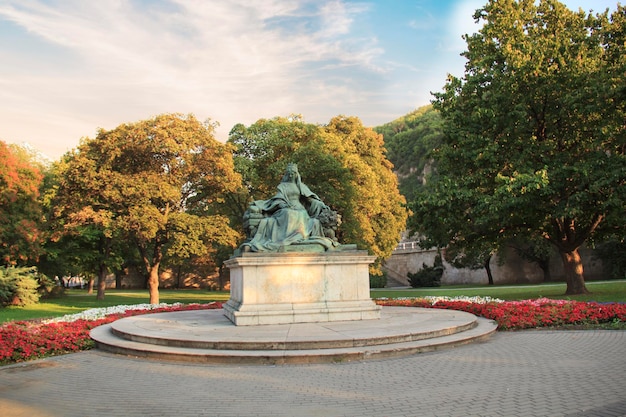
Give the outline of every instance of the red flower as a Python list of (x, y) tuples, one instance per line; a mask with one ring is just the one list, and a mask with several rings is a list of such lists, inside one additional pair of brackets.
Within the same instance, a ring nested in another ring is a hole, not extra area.
[(93, 328), (116, 320), (123, 317), (159, 312), (222, 308), (222, 303), (201, 304), (194, 304), (148, 310), (129, 310), (122, 314), (114, 314), (98, 320), (78, 320), (70, 322), (44, 323), (36, 323), (25, 321), (8, 323), (0, 326), (0, 365), (24, 361), (42, 357), (79, 351), (92, 348), (94, 344), (89, 335), (89, 331)]
[[(424, 299), (388, 299), (376, 301), (378, 305), (453, 309), (467, 312), (496, 321), (500, 330), (533, 328), (545, 326), (556, 326), (568, 324), (590, 324), (609, 323), (615, 321), (626, 321), (626, 304), (616, 303), (605, 304), (543, 299), (533, 300), (478, 303), (456, 300), (446, 300), (433, 303)], [(80, 320), (54, 323), (12, 322), (0, 326), (0, 365), (17, 362), (48, 356), (91, 349), (94, 345), (88, 334), (92, 328), (115, 321), (120, 318), (150, 313), (222, 308), (222, 303), (212, 303), (207, 305), (193, 304), (147, 310), (128, 310), (124, 313), (110, 315), (98, 320)]]
[(559, 300), (540, 299), (536, 300), (513, 301), (481, 303), (473, 303), (465, 301), (450, 300), (446, 301), (438, 301), (434, 305), (422, 299), (405, 299), (397, 300), (377, 300), (378, 305), (395, 306), (427, 307), (450, 309), (464, 311), (496, 321), (500, 330), (533, 328), (571, 324), (592, 324), (609, 323), (615, 321), (626, 321), (626, 304), (620, 303), (610, 303), (606, 304)]

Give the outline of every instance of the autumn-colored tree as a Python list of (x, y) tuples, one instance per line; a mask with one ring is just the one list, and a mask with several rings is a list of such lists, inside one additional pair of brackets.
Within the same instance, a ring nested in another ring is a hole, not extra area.
[(248, 127), (236, 125), (230, 133), (229, 142), (236, 146), (235, 163), (238, 171), (242, 173), (245, 188), (250, 199), (266, 199), (273, 195), (288, 162), (296, 162), (304, 182), (328, 205), (341, 215), (340, 240), (346, 243), (356, 243), (382, 259), (389, 256), (395, 247), (405, 226), (406, 216), (404, 200), (398, 191), (397, 181), (391, 170), (391, 165), (386, 158), (381, 136), (363, 125), (357, 117), (335, 117), (326, 127), (305, 123), (299, 115), (288, 118), (263, 119)]
[(34, 161), (26, 150), (18, 146), (8, 145), (0, 140), (0, 264), (5, 266), (12, 265), (33, 265), (40, 254), (40, 246), (43, 238), (41, 230), (42, 214), (39, 198), (43, 176), (41, 164)]
[(378, 257), (379, 261), (389, 257), (397, 245), (402, 232), (405, 230), (407, 217), (406, 201), (398, 189), (398, 181), (392, 170), (393, 166), (387, 158), (382, 136), (371, 129), (364, 127), (357, 117), (336, 116), (322, 129), (325, 147), (341, 164), (348, 172), (346, 178), (352, 192), (342, 205), (345, 224), (344, 237), (346, 241), (358, 242)]
[(463, 78), (450, 77), (443, 92), (436, 94), (434, 105), (444, 119), (445, 136), (443, 145), (434, 152), (438, 171), (437, 179), (413, 203), (414, 223), (423, 234), (440, 243), (447, 242), (460, 248), (479, 248), (484, 251), (501, 247), (506, 242), (520, 240), (534, 242), (542, 238), (551, 243), (563, 259), (568, 294), (587, 293), (578, 247), (587, 241), (624, 233), (626, 182), (626, 97), (625, 8), (621, 6), (609, 17), (608, 12), (595, 15), (570, 11), (557, 0), (490, 0), (474, 17), (485, 24), (478, 33), (465, 37), (468, 50), (463, 54), (468, 60)]
[(199, 123), (192, 115), (166, 114), (147, 120), (121, 125), (110, 131), (100, 130), (95, 139), (86, 139), (68, 158), (67, 165), (60, 176), (59, 193), (65, 204), (59, 210), (69, 225), (91, 225), (99, 229), (103, 239), (103, 250), (109, 248), (107, 241), (117, 239), (118, 234), (125, 236), (136, 245), (145, 267), (151, 304), (159, 303), (159, 268), (165, 255), (184, 257), (209, 254), (218, 245), (234, 246), (239, 236), (229, 225), (225, 216), (211, 213), (211, 204), (222, 201), (225, 193), (232, 192), (240, 188), (240, 176), (234, 172), (231, 149), (214, 139), (212, 123)]

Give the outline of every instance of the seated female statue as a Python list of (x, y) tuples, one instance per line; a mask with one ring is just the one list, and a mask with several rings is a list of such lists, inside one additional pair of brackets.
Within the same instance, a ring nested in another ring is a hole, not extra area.
[(322, 212), (331, 209), (323, 203), (319, 197), (303, 184), (296, 164), (290, 163), (287, 168), (276, 194), (268, 200), (252, 203), (263, 215), (251, 240), (241, 246), (244, 251), (262, 252), (267, 251), (274, 252), (279, 251), (282, 247), (297, 244), (316, 244), (321, 245), (325, 251), (339, 245), (338, 243), (325, 236), (319, 218)]

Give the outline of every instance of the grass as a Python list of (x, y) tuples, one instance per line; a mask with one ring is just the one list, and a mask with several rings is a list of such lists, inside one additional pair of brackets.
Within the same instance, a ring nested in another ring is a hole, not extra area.
[[(95, 294), (87, 294), (86, 290), (72, 289), (67, 291), (67, 295), (59, 298), (44, 300), (35, 305), (24, 307), (9, 307), (0, 309), (0, 322), (29, 320), (54, 317), (77, 313), (88, 309), (122, 305), (142, 304), (149, 302), (148, 290), (110, 290), (106, 292), (104, 300), (97, 300)], [(213, 301), (226, 301), (229, 297), (229, 291), (214, 292), (203, 290), (160, 290), (160, 302), (169, 304), (178, 302), (187, 304), (192, 303), (207, 303)]]
[[(626, 280), (614, 280), (612, 281), (592, 281), (585, 283), (592, 294), (573, 296), (565, 296), (566, 283), (554, 283), (535, 285), (485, 286), (466, 285), (462, 286), (449, 286), (436, 288), (400, 289), (372, 289), (371, 298), (388, 298), (434, 296), (486, 296), (507, 300), (537, 299), (543, 297), (557, 299), (565, 299), (590, 302), (626, 302)], [(104, 300), (97, 300), (95, 294), (87, 294), (86, 290), (73, 289), (68, 291), (66, 296), (61, 298), (45, 300), (35, 305), (23, 308), (11, 307), (0, 309), (0, 322), (27, 320), (55, 317), (75, 313), (92, 308), (148, 303), (149, 298), (147, 290), (107, 290)], [(203, 290), (160, 290), (160, 301), (164, 303), (206, 303), (214, 301), (227, 301), (230, 293), (226, 291), (218, 292)]]
[(385, 297), (390, 298), (409, 297), (432, 296), (487, 296), (507, 300), (518, 300), (544, 298), (582, 301), (587, 302), (626, 302), (626, 280), (614, 280), (610, 281), (589, 281), (585, 283), (591, 294), (569, 296), (565, 295), (566, 283), (550, 283), (535, 285), (479, 286), (449, 286), (433, 288), (387, 289), (372, 289), (371, 294), (372, 298), (378, 298)]

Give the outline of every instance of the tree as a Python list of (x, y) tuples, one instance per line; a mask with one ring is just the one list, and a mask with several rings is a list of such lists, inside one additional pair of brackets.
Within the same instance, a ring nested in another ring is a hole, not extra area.
[(50, 231), (50, 238), (46, 245), (48, 261), (46, 267), (51, 268), (62, 268), (62, 274), (81, 275), (89, 278), (89, 292), (93, 292), (93, 277), (97, 276), (97, 299), (101, 300), (105, 298), (106, 278), (109, 271), (117, 269), (124, 261), (121, 252), (113, 249), (120, 246), (123, 239), (122, 229), (115, 219), (115, 209), (106, 198), (101, 187), (106, 181), (107, 171), (98, 167), (92, 158), (87, 145), (83, 144), (77, 151), (67, 153), (54, 167), (57, 179), (51, 192), (48, 227)]
[[(236, 169), (242, 176), (243, 188), (237, 196), (239, 200), (231, 201), (230, 211), (239, 221), (243, 215), (250, 201), (267, 198), (274, 194), (277, 183), (283, 175), (287, 162), (297, 162), (300, 172), (314, 191), (324, 193), (324, 179), (319, 175), (314, 176), (308, 174), (308, 167), (318, 165), (319, 172), (326, 173), (324, 167), (319, 165), (319, 159), (324, 156), (320, 148), (321, 140), (318, 127), (304, 122), (301, 116), (293, 115), (288, 118), (279, 117), (272, 119), (261, 119), (248, 127), (238, 124), (233, 127), (229, 135), (228, 143), (234, 146), (234, 161)], [(332, 178), (337, 178), (334, 172), (329, 172)], [(337, 167), (330, 167), (331, 171)]]
[[(401, 234), (405, 230), (407, 217), (406, 201), (398, 189), (398, 181), (392, 170), (393, 166), (387, 158), (382, 136), (371, 129), (364, 127), (359, 119), (355, 117), (336, 116), (323, 129), (323, 136), (326, 147), (333, 156), (339, 160), (344, 168), (348, 170), (349, 185), (352, 190), (343, 203), (344, 238), (348, 241), (358, 242), (378, 257), (378, 262), (389, 257), (397, 245)], [(373, 272), (380, 272), (378, 263)]]
[(620, 5), (609, 20), (608, 11), (595, 15), (571, 11), (555, 0), (491, 0), (473, 16), (485, 24), (478, 33), (464, 37), (467, 43), (465, 75), (462, 79), (450, 76), (443, 92), (435, 94), (434, 107), (442, 113), (445, 131), (444, 143), (434, 153), (438, 169), (438, 180), (430, 182), (429, 195), (422, 194), (411, 206), (416, 214), (413, 223), (436, 242), (447, 240), (461, 247), (501, 248), (506, 241), (547, 239), (560, 254), (564, 267), (568, 295), (587, 292), (578, 248), (584, 243), (624, 232), (626, 127), (623, 122), (626, 108), (625, 8)]
[(63, 171), (59, 192), (66, 204), (64, 218), (76, 225), (90, 225), (98, 229), (103, 242), (99, 250), (108, 250), (110, 241), (117, 238), (118, 234), (126, 237), (136, 245), (145, 268), (151, 304), (159, 302), (159, 268), (166, 254), (181, 257), (210, 254), (219, 245), (235, 245), (239, 235), (228, 226), (228, 219), (221, 215), (211, 213), (211, 205), (224, 199), (224, 194), (235, 191), (240, 185), (240, 178), (234, 171), (230, 147), (219, 143), (213, 138), (213, 124), (198, 122), (192, 115), (166, 114), (147, 120), (129, 124), (123, 124), (110, 131), (100, 130), (95, 139), (86, 139), (68, 159), (68, 166)]
[(340, 116), (332, 119), (327, 126), (319, 126), (305, 123), (299, 115), (288, 118), (261, 119), (249, 127), (237, 125), (231, 130), (229, 142), (236, 147), (234, 155), (236, 168), (242, 175), (244, 185), (249, 197), (241, 201), (264, 199), (272, 196), (288, 162), (296, 162), (305, 183), (327, 204), (343, 217), (339, 237), (344, 243), (355, 243), (381, 258), (388, 257), (396, 246), (406, 221), (405, 201), (398, 191), (397, 181), (391, 170), (391, 165), (386, 158), (381, 135), (363, 126), (358, 118)]
[(40, 201), (40, 189), (43, 179), (43, 166), (32, 159), (31, 155), (24, 149), (17, 146), (10, 146), (0, 140), (0, 265), (33, 265), (40, 254), (43, 237), (41, 225), (42, 219), (42, 213)]

